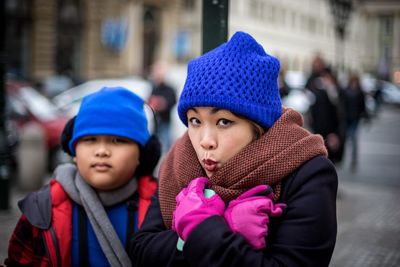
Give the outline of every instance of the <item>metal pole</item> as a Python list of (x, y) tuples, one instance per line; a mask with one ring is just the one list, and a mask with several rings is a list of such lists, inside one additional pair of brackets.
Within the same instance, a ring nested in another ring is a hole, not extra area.
[(345, 62), (345, 50), (346, 30), (347, 24), (350, 16), (353, 10), (353, 0), (329, 0), (329, 3), (334, 21), (335, 37), (335, 55), (337, 62), (339, 71), (344, 72), (346, 63)]
[(6, 102), (5, 81), (5, 25), (6, 21), (5, 16), (5, 1), (0, 1), (0, 64), (0, 210), (7, 210), (9, 207), (10, 167), (9, 164), (9, 156), (6, 127), (5, 120), (6, 122), (6, 111), (5, 106)]
[(202, 21), (202, 52), (205, 53), (213, 49), (222, 43), (227, 41), (228, 33), (228, 20), (229, 0), (203, 0)]

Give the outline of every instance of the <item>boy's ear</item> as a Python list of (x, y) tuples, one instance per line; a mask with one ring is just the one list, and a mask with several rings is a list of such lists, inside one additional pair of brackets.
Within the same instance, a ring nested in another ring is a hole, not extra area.
[(152, 175), (155, 168), (156, 167), (161, 156), (161, 144), (157, 136), (156, 135), (152, 135), (140, 152), (140, 163), (136, 171), (136, 176), (139, 177), (147, 175)]
[(69, 143), (72, 138), (74, 125), (75, 120), (76, 116), (75, 116), (69, 120), (66, 124), (61, 135), (61, 146), (64, 152), (66, 152), (68, 155), (73, 156), (72, 153), (69, 148)]

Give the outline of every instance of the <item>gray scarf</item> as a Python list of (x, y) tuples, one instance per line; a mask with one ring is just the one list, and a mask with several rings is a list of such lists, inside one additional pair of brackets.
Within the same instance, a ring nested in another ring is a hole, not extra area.
[(137, 188), (137, 183), (136, 179), (131, 179), (127, 185), (112, 191), (95, 191), (91, 186), (86, 183), (77, 170), (76, 166), (72, 164), (64, 164), (55, 169), (55, 175), (56, 179), (62, 186), (71, 199), (77, 203), (83, 206), (85, 211), (94, 230), (95, 234), (106, 257), (111, 266), (131, 266), (131, 262), (117, 234), (108, 217), (104, 208), (118, 203), (133, 195)]

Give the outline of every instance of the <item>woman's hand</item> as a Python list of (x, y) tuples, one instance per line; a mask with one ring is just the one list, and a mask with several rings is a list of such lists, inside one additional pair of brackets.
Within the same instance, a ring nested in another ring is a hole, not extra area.
[(222, 216), (225, 209), (225, 205), (222, 199), (216, 194), (209, 198), (206, 198), (204, 194), (204, 189), (208, 183), (208, 179), (204, 177), (200, 177), (191, 181), (188, 186), (179, 193), (176, 198), (176, 208), (173, 215), (172, 229), (176, 231), (181, 239), (186, 240), (192, 230), (203, 221), (208, 218), (215, 215)]
[(252, 248), (257, 249), (263, 249), (266, 245), (266, 238), (268, 231), (269, 216), (276, 217), (281, 215), (285, 204), (275, 204), (272, 199), (273, 195), (272, 191), (268, 185), (259, 185), (243, 193), (236, 199), (230, 202), (227, 209), (224, 214), (226, 222), (234, 233), (238, 233), (243, 236)]

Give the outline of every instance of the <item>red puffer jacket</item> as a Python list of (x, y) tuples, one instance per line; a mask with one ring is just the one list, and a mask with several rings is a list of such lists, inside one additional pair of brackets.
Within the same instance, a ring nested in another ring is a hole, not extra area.
[[(5, 266), (35, 266), (39, 267), (48, 266), (71, 266), (72, 213), (72, 201), (68, 196), (60, 184), (55, 180), (51, 180), (49, 184), (45, 186), (39, 191), (28, 194), (27, 197), (18, 203), (22, 213), (9, 242), (8, 257), (5, 261)], [(138, 211), (138, 222), (140, 226), (146, 213), (152, 197), (156, 190), (157, 184), (154, 178), (147, 176), (139, 178), (138, 189), (139, 196)]]

